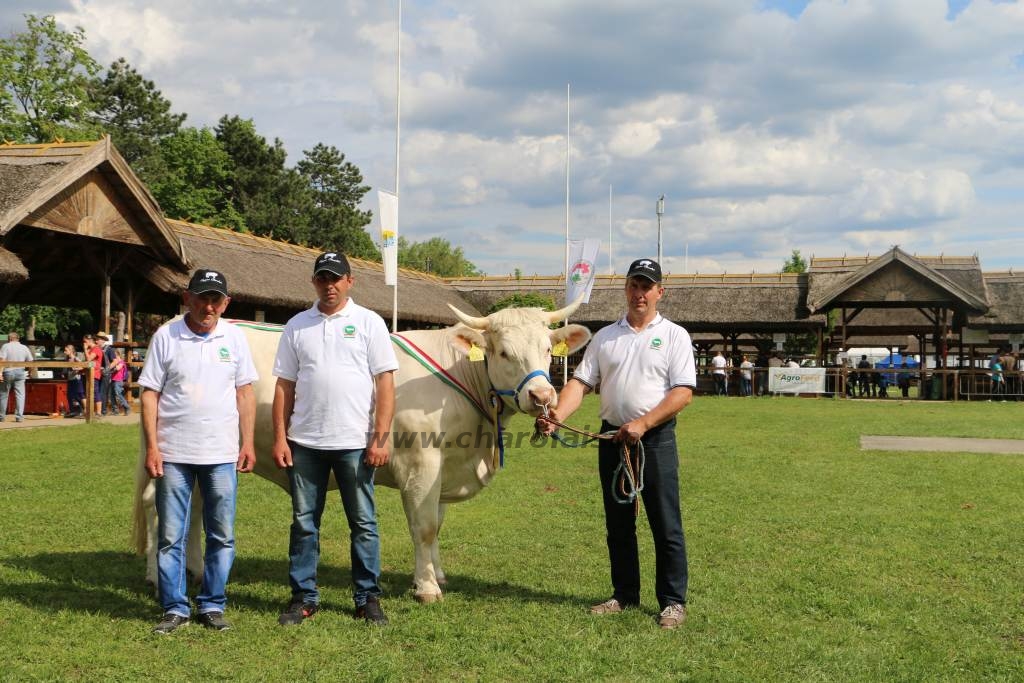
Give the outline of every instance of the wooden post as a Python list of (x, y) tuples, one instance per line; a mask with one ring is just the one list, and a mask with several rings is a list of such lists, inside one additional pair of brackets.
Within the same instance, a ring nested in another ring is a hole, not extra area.
[(90, 362), (83, 378), (86, 386), (86, 396), (85, 417), (86, 423), (92, 423), (94, 412), (94, 388), (93, 369), (94, 363)]
[(126, 326), (126, 341), (132, 342), (134, 338), (134, 325), (133, 321), (134, 315), (134, 288), (133, 283), (130, 279), (128, 283), (126, 314), (127, 315)]

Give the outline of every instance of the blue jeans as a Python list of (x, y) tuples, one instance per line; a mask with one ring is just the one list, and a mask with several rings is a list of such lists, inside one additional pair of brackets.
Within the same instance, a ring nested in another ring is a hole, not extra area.
[(741, 377), (742, 396), (748, 396), (748, 397), (752, 395), (752, 380), (750, 379)]
[[(655, 592), (661, 610), (671, 604), (685, 604), (688, 584), (688, 567), (679, 496), (678, 461), (675, 433), (676, 419), (649, 430), (642, 438), (646, 459), (642, 497), (654, 543), (655, 555)], [(620, 445), (609, 440), (599, 442), (599, 469), (603, 495), (608, 546), (614, 597), (623, 605), (637, 605), (640, 601), (640, 566), (633, 503), (617, 503), (612, 494), (614, 472), (620, 461)], [(601, 431), (605, 432), (619, 428), (603, 421)]]
[(289, 578), (293, 600), (319, 604), (319, 594), (316, 579), (320, 548), (320, 528), (330, 476), (332, 470), (338, 483), (350, 533), (351, 572), (354, 586), (353, 598), (357, 607), (363, 606), (369, 597), (379, 597), (380, 547), (376, 517), (373, 480), (374, 468), (364, 462), (365, 449), (319, 450), (288, 442), (292, 452), (293, 465), (288, 471), (293, 511), (293, 519), (290, 530), (289, 559)]
[(15, 419), (19, 422), (23, 420), (23, 416), (25, 400), (25, 385), (28, 372), (24, 369), (5, 369), (2, 373), (2, 383), (0, 383), (0, 420), (2, 420), (6, 414), (8, 406), (8, 398), (10, 389), (13, 388), (15, 395)]
[(124, 392), (124, 381), (113, 381), (113, 394), (114, 398), (111, 411), (113, 414), (117, 414), (118, 408), (123, 408), (126, 415), (129, 412), (130, 406), (125, 397)]
[(196, 599), (198, 613), (223, 612), (226, 604), (225, 588), (235, 555), (234, 521), (235, 517), (237, 484), (236, 464), (198, 465), (164, 462), (164, 477), (156, 479), (156, 502), (158, 517), (158, 553), (159, 599), (164, 612), (189, 617), (190, 609), (186, 588), (186, 545), (188, 536), (192, 495), (197, 481), (203, 497), (203, 519), (206, 536), (206, 544), (202, 585)]

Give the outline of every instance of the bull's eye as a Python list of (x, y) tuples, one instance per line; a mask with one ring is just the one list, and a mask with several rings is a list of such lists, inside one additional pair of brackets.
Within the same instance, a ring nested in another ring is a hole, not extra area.
[(508, 360), (509, 357), (506, 351), (502, 350), (500, 353), (501, 358)]

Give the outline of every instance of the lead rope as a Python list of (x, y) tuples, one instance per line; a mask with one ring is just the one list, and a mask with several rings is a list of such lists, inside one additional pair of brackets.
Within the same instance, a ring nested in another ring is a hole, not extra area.
[[(635, 517), (639, 516), (640, 499), (639, 495), (644, 487), (644, 473), (646, 461), (644, 446), (641, 440), (637, 442), (634, 451), (627, 442), (623, 441), (619, 448), (620, 461), (613, 475), (610, 494), (616, 503), (624, 504), (633, 503)], [(570, 443), (556, 431), (549, 436), (566, 447), (579, 448), (600, 439), (612, 439), (617, 432), (613, 430), (598, 434), (588, 432), (574, 428), (551, 418), (546, 404), (536, 404), (543, 410), (543, 419), (557, 426), (582, 435), (588, 438), (577, 444)], [(539, 429), (536, 429), (530, 443), (536, 447), (542, 445), (546, 437)]]

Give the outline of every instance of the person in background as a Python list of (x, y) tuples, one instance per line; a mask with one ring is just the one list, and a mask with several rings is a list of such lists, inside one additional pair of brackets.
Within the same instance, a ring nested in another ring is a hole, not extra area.
[[(25, 367), (4, 367), (2, 371), (2, 382), (0, 382), (0, 421), (4, 420), (8, 407), (9, 392), (13, 389), (15, 396), (15, 422), (22, 422), (25, 403), (25, 384), (28, 373)], [(8, 335), (8, 342), (0, 347), (0, 361), (19, 362), (33, 362), (34, 358), (31, 351), (24, 345), (20, 343), (20, 335), (12, 330)]]
[(97, 344), (94, 336), (90, 334), (83, 335), (83, 347), (85, 351), (86, 361), (92, 362), (92, 369), (91, 373), (87, 373), (83, 380), (84, 381), (92, 380), (94, 391), (93, 397), (94, 401), (94, 415), (99, 415), (102, 406), (101, 395), (100, 391), (102, 387), (102, 348)]
[[(67, 381), (67, 390), (68, 410), (63, 417), (72, 418), (81, 417), (84, 411), (85, 393), (82, 378), (83, 371), (75, 368), (62, 368), (61, 376)], [(65, 361), (74, 362), (78, 360), (77, 354), (73, 344), (67, 344), (64, 348)]]
[(897, 383), (903, 398), (909, 398), (909, 390), (911, 378), (907, 361), (905, 360), (901, 363), (900, 370), (901, 370), (898, 376)]
[(121, 356), (120, 350), (115, 347), (111, 347), (114, 351), (114, 357), (111, 363), (112, 372), (111, 377), (113, 392), (113, 397), (111, 405), (111, 412), (116, 415), (118, 411), (118, 407), (122, 409), (125, 416), (130, 415), (130, 405), (126, 399), (124, 392), (124, 386), (125, 382), (129, 376), (128, 366)]
[(742, 395), (746, 397), (752, 396), (752, 373), (754, 365), (745, 354), (741, 359), (740, 368)]
[(720, 349), (712, 359), (711, 363), (713, 367), (713, 377), (715, 388), (715, 396), (725, 396), (728, 394), (726, 369), (729, 363)]

